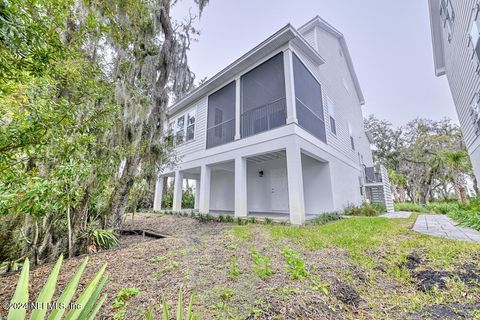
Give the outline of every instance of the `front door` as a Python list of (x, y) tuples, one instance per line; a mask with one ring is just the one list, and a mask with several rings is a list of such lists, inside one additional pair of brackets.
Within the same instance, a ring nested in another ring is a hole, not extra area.
[(288, 203), (287, 180), (287, 171), (283, 167), (279, 169), (271, 169), (270, 173), (271, 177), (271, 205), (272, 211), (288, 211)]

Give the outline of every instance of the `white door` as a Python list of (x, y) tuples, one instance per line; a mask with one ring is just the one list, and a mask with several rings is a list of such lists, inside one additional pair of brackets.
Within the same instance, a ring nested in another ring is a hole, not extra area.
[(287, 180), (287, 171), (283, 167), (279, 169), (271, 169), (270, 173), (271, 179), (271, 203), (272, 211), (288, 211), (288, 203)]

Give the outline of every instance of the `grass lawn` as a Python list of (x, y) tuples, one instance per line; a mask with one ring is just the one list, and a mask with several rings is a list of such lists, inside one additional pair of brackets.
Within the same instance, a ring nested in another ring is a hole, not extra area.
[[(159, 313), (162, 292), (174, 312), (178, 290), (183, 287), (185, 302), (194, 294), (194, 310), (199, 319), (446, 319), (455, 318), (480, 319), (480, 244), (462, 242), (418, 234), (409, 229), (417, 216), (408, 219), (362, 218), (349, 218), (319, 226), (294, 227), (288, 226), (251, 224), (243, 226), (212, 222), (203, 223), (191, 218), (151, 214), (139, 214), (134, 221), (128, 220), (127, 226), (136, 229), (147, 228), (170, 236), (156, 241), (130, 241), (120, 248), (92, 255), (89, 267), (90, 275), (105, 261), (109, 262), (108, 300), (102, 311), (103, 316), (129, 319), (139, 317), (151, 307)], [(11, 296), (18, 274), (2, 277), (0, 284), (0, 303), (6, 302)], [(45, 279), (51, 266), (42, 266), (31, 271), (33, 292)], [(59, 283), (64, 284), (82, 258), (76, 258), (65, 261)], [(120, 303), (114, 298), (119, 295), (129, 297)]]

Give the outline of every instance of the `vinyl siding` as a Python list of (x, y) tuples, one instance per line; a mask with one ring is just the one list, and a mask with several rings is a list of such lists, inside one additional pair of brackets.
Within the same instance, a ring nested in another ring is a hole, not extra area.
[(200, 151), (205, 150), (206, 146), (206, 136), (207, 114), (207, 97), (201, 99), (190, 107), (183, 109), (179, 112), (169, 117), (169, 119), (176, 119), (177, 117), (187, 113), (193, 109), (196, 109), (196, 119), (195, 128), (194, 139), (184, 143), (180, 145), (175, 148), (178, 157), (182, 157), (188, 154)]
[[(324, 110), (327, 135), (327, 143), (337, 150), (357, 163), (359, 162), (358, 157), (358, 151), (363, 155), (364, 162), (367, 166), (371, 166), (373, 162), (370, 145), (364, 131), (363, 116), (361, 106), (357, 95), (352, 77), (343, 53), (340, 56), (341, 45), (339, 39), (331, 34), (317, 27), (318, 30), (312, 29), (303, 34), (304, 38), (315, 48), (326, 61), (326, 63), (320, 66), (316, 66), (304, 56), (297, 52), (296, 53), (320, 82), (322, 86), (322, 90), (324, 103)], [(327, 97), (333, 101), (335, 106), (336, 135), (331, 132), (330, 127), (330, 121), (327, 104)], [(351, 149), (350, 136), (348, 130), (348, 122), (351, 123), (355, 146), (355, 150)], [(345, 87), (344, 82), (347, 84), (348, 90)]]
[[(480, 93), (480, 75), (476, 71), (476, 62), (472, 55), (472, 50), (469, 44), (470, 23), (475, 5), (477, 0), (452, 0), (452, 4), (455, 15), (455, 19), (453, 25), (451, 42), (448, 41), (447, 29), (443, 28), (443, 37), (445, 60), (445, 67), (448, 80), (459, 119), (465, 143), (470, 153), (479, 152), (480, 138), (477, 136), (470, 110), (470, 105), (475, 93)], [(480, 163), (474, 161), (475, 157), (472, 157), (472, 162), (476, 170), (477, 177), (480, 174)], [(438, 18), (440, 19), (438, 11)]]

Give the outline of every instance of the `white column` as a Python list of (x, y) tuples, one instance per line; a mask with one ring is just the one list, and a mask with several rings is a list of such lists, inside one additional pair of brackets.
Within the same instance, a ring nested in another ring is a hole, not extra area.
[(156, 185), (154, 199), (153, 210), (155, 211), (159, 211), (161, 210), (161, 206), (163, 194), (163, 189), (164, 179), (167, 179), (162, 176), (160, 176), (157, 178)]
[(196, 179), (195, 182), (195, 194), (194, 209), (197, 210), (199, 209), (200, 193), (200, 179)]
[(304, 199), (303, 180), (303, 176), (300, 147), (297, 144), (293, 139), (293, 143), (289, 144), (286, 151), (287, 157), (287, 165), (288, 187), (289, 200), (290, 222), (294, 225), (303, 225), (305, 221), (305, 208)]
[(235, 217), (248, 217), (247, 200), (247, 163), (246, 158), (240, 157), (235, 158), (235, 191), (234, 195), (235, 201)]
[(292, 123), (297, 123), (297, 120), (295, 104), (295, 99), (294, 76), (293, 69), (292, 52), (289, 48), (284, 51), (284, 71), (285, 77), (286, 99), (287, 117), (286, 122), (287, 124)]
[(211, 168), (206, 165), (202, 165), (201, 167), (200, 188), (199, 211), (201, 213), (207, 214), (210, 210), (210, 196)]
[(183, 186), (183, 175), (181, 171), (177, 170), (176, 172), (175, 170), (175, 177), (173, 195), (173, 199), (172, 210), (175, 211), (179, 211), (181, 210)]
[(235, 98), (236, 96), (235, 105), (235, 135), (234, 139), (237, 140), (241, 138), (241, 130), (240, 132), (241, 124), (241, 85), (240, 78), (238, 78), (234, 81), (236, 81), (236, 93)]

